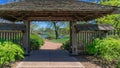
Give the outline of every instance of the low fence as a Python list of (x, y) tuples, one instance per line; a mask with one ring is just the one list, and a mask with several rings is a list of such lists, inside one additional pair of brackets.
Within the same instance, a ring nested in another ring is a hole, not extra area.
[(23, 32), (22, 31), (18, 31), (6, 30), (0, 30), (0, 41), (11, 41), (15, 43), (17, 43), (21, 45), (22, 45), (23, 41), (22, 40), (23, 36)]
[(117, 30), (107, 31), (109, 32), (105, 31), (79, 31), (81, 32), (77, 33), (77, 37), (78, 49), (79, 52), (84, 52), (86, 50), (85, 47), (87, 45), (94, 42), (92, 41), (96, 38), (103, 38), (109, 35), (120, 35), (120, 28), (115, 29)]
[(24, 41), (23, 42), (23, 37), (26, 27), (25, 25), (21, 24), (0, 24), (0, 41), (11, 41), (18, 44), (23, 45)]

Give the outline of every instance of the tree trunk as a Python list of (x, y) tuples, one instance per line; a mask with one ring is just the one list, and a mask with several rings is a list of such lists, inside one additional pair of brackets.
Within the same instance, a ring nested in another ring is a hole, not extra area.
[(55, 35), (56, 37), (54, 38), (58, 39), (58, 35), (59, 37), (58, 32), (57, 26), (55, 20), (53, 23), (55, 30)]

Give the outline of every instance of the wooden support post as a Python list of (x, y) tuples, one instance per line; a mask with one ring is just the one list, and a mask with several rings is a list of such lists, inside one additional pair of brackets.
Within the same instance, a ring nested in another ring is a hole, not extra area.
[(25, 20), (24, 23), (26, 26), (26, 30), (24, 34), (23, 41), (24, 39), (23, 43), (24, 42), (23, 44), (25, 52), (25, 55), (29, 55), (30, 49), (30, 21), (29, 20)]
[(77, 23), (75, 21), (71, 21), (70, 24), (70, 40), (71, 44), (70, 42), (72, 50), (72, 55), (78, 55), (78, 50), (77, 37), (77, 33), (75, 31), (74, 25)]
[(72, 53), (72, 24), (74, 23), (70, 22), (70, 47), (71, 45), (70, 49), (70, 53)]

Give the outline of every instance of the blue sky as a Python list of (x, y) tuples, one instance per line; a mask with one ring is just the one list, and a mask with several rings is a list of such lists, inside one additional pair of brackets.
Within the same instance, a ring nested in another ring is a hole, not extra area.
[(6, 0), (0, 0), (0, 4), (2, 4), (6, 3)]
[[(47, 23), (46, 25), (45, 22), (40, 22), (38, 23), (39, 27), (43, 28), (47, 27)], [(98, 3), (99, 0), (83, 0), (81, 1), (89, 2), (93, 2)], [(8, 1), (10, 0), (0, 0), (0, 4), (4, 4)], [(34, 23), (33, 21), (32, 23)]]
[[(81, 1), (90, 2), (96, 2), (96, 3), (100, 0), (83, 0)], [(0, 0), (0, 4), (4, 4), (8, 1), (11, 1), (9, 0)]]

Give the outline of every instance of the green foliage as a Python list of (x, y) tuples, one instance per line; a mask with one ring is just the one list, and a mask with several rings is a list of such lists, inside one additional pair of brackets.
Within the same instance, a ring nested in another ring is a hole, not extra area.
[(120, 39), (117, 38), (117, 39), (110, 36), (110, 37), (105, 38), (101, 40), (99, 39), (95, 39), (93, 44), (92, 42), (91, 44), (87, 46), (87, 52), (88, 54), (92, 54), (96, 55), (96, 54), (102, 58), (108, 61), (118, 60), (120, 55), (120, 42), (119, 44)]
[(70, 41), (65, 41), (67, 42), (63, 43), (62, 48), (63, 49), (68, 50), (69, 49)]
[[(101, 23), (110, 24), (117, 28), (120, 28), (120, 14), (115, 14), (111, 15), (108, 15), (98, 19), (96, 19), (97, 23)], [(118, 0), (111, 0), (107, 1), (101, 1), (100, 4), (107, 5), (116, 6), (120, 6), (120, 1)]]
[(23, 52), (22, 48), (18, 45), (11, 42), (5, 41), (4, 42), (0, 42), (0, 66), (5, 66), (3, 65), (10, 64), (12, 62), (14, 62), (16, 60), (20, 60), (24, 58), (23, 54), (25, 53)]
[(65, 38), (53, 39), (49, 40), (52, 42), (59, 43), (64, 43), (68, 41), (69, 39), (69, 37), (67, 36), (63, 37)]
[(47, 39), (52, 40), (50, 39), (55, 39), (54, 34), (48, 34), (48, 35)]
[(101, 40), (97, 38), (97, 39), (94, 40), (92, 44), (91, 42), (89, 45), (88, 44), (86, 48), (88, 49), (86, 50), (88, 54), (93, 54), (91, 55), (95, 54), (94, 55), (98, 54), (99, 49), (96, 48), (96, 47), (101, 41)]
[(108, 1), (101, 1), (100, 4), (107, 5), (116, 6), (120, 6), (120, 0), (110, 0)]
[(64, 43), (63, 44), (61, 47), (62, 49), (67, 50), (70, 52), (71, 52), (70, 40), (69, 42), (69, 40)]
[(116, 63), (116, 68), (120, 68), (120, 58), (117, 64)]
[(30, 34), (30, 45), (31, 49), (35, 50), (40, 48), (44, 43), (45, 42), (41, 39), (43, 38), (41, 38), (36, 34)]
[(106, 24), (110, 24), (115, 27), (118, 28), (120, 28), (120, 19), (119, 21), (120, 17), (120, 14), (115, 14), (111, 15), (108, 15), (98, 19), (96, 19), (96, 22), (99, 24), (103, 23)]

